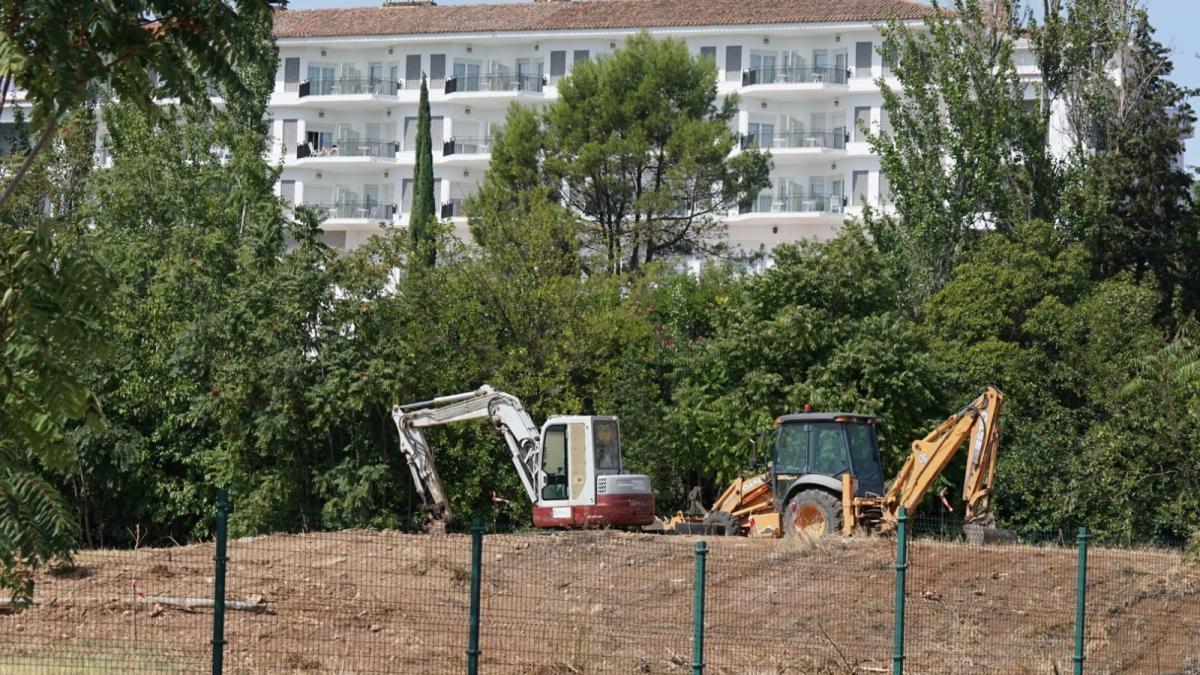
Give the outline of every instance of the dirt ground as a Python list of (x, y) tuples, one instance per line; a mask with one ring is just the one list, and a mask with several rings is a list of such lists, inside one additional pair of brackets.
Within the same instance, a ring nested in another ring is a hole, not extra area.
[[(267, 536), (230, 541), (226, 597), (263, 611), (229, 611), (225, 621), (225, 672), (462, 673), (467, 659), (470, 539), (460, 535), (439, 536), (354, 531), (350, 532)], [(489, 535), (484, 539), (480, 646), (482, 674), (691, 673), (695, 538), (604, 532)], [(894, 541), (873, 538), (809, 542), (708, 538), (705, 614), (706, 674), (861, 673), (891, 672), (895, 576)], [(81, 552), (74, 567), (37, 578), (36, 605), (20, 613), (0, 614), (0, 673), (122, 672), (207, 672), (210, 668), (213, 610), (176, 608), (155, 598), (212, 598), (215, 548), (210, 544), (158, 549)], [(905, 673), (1068, 673), (1072, 666), (1076, 556), (1074, 547), (976, 546), (917, 539), (911, 546), (908, 572)], [(1186, 561), (1178, 551), (1092, 549), (1089, 558), (1086, 673), (1200, 674), (1200, 564)]]

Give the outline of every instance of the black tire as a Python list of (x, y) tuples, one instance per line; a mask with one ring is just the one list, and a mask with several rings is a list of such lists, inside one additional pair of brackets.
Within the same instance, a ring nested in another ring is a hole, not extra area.
[(831, 493), (818, 489), (807, 489), (797, 493), (786, 503), (782, 517), (784, 533), (789, 537), (807, 536), (814, 537), (840, 533), (842, 526), (842, 513), (840, 500)]
[(714, 511), (705, 516), (703, 523), (703, 530), (706, 535), (727, 536), (739, 536), (741, 529), (740, 521), (729, 513), (724, 511)]

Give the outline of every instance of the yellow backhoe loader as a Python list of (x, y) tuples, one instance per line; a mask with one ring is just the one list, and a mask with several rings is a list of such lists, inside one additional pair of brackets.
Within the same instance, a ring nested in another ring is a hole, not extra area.
[(709, 510), (700, 507), (693, 492), (692, 508), (667, 522), (664, 529), (674, 532), (758, 536), (850, 534), (857, 530), (887, 533), (895, 529), (900, 506), (913, 513), (965, 441), (969, 449), (963, 493), (967, 537), (973, 541), (1011, 538), (1007, 531), (998, 530), (989, 508), (1000, 434), (999, 420), (1004, 398), (998, 387), (987, 386), (980, 396), (911, 445), (911, 454), (895, 478), (885, 486), (876, 439), (874, 416), (848, 413), (799, 413), (777, 417), (773, 458), (766, 473), (735, 480)]

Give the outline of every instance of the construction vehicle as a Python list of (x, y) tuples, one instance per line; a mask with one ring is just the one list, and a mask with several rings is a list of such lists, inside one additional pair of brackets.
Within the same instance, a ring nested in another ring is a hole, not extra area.
[[(980, 396), (911, 445), (911, 454), (895, 478), (885, 487), (875, 431), (876, 417), (849, 413), (800, 413), (777, 417), (774, 450), (767, 473), (736, 479), (711, 508), (697, 515), (695, 502), (687, 514), (679, 514), (665, 525), (666, 529), (680, 532), (759, 536), (849, 534), (859, 529), (887, 533), (895, 529), (901, 506), (913, 513), (964, 443), (970, 441), (963, 492), (968, 537), (973, 540), (1008, 537), (996, 528), (989, 507), (1000, 435), (999, 418), (1005, 397), (995, 386), (987, 386)], [(998, 530), (995, 537), (990, 536), (988, 530)]]
[(434, 457), (423, 430), (427, 428), (485, 418), (502, 434), (529, 500), (533, 503), (533, 520), (535, 527), (548, 528), (640, 526), (654, 522), (654, 500), (648, 476), (623, 473), (618, 418), (609, 416), (552, 416), (538, 429), (518, 398), (484, 385), (477, 390), (393, 407), (392, 414), (416, 489), (429, 517), (428, 530), (442, 533), (453, 520), (450, 504), (435, 465)]

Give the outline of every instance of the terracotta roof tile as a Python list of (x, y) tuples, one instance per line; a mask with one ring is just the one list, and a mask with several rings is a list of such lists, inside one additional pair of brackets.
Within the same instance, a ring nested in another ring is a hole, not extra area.
[(437, 6), (403, 6), (342, 9), (280, 10), (276, 12), (274, 34), (281, 38), (463, 33), (477, 32), (536, 31), (806, 23), (821, 22), (882, 22), (893, 18), (920, 19), (934, 12), (931, 6), (912, 0), (574, 0), (501, 4)]

